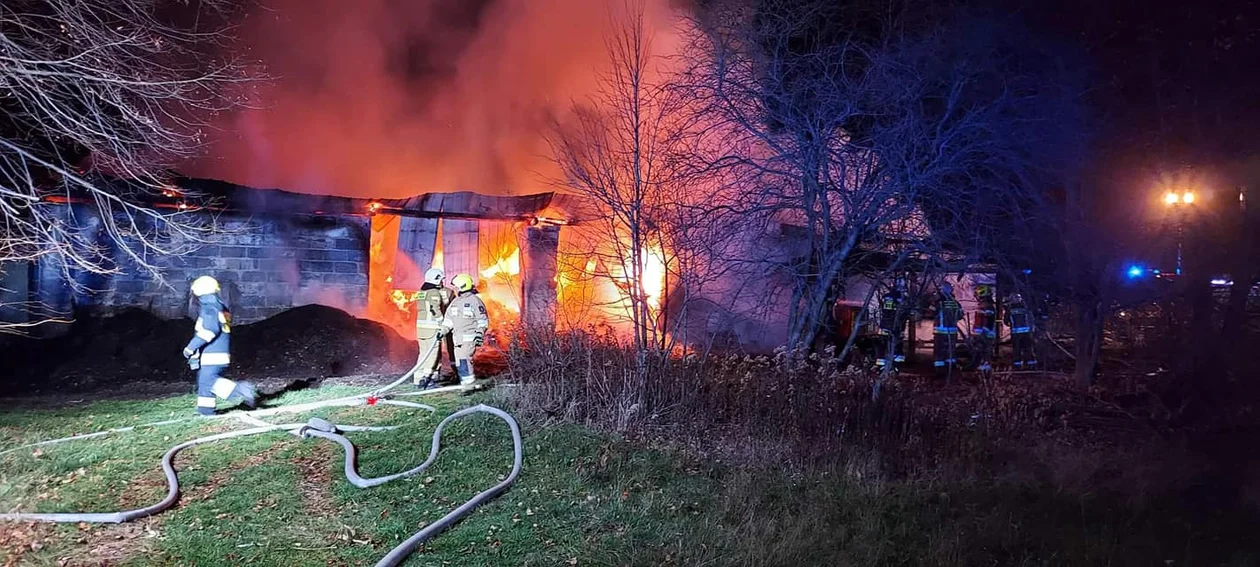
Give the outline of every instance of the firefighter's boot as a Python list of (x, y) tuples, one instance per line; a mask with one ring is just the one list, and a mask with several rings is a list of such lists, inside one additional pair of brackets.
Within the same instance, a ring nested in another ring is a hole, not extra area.
[(253, 383), (245, 381), (236, 383), (236, 390), (235, 394), (240, 397), (241, 403), (251, 410), (257, 407), (257, 388)]

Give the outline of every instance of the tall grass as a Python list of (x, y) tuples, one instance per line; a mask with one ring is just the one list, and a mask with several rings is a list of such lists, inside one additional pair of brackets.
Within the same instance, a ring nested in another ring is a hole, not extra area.
[(511, 379), (518, 383), (512, 400), (521, 416), (536, 423), (575, 423), (617, 433), (629, 439), (682, 448), (695, 455), (754, 468), (788, 469), (801, 474), (840, 473), (859, 480), (904, 480), (932, 485), (1004, 484), (1081, 498), (1105, 498), (1138, 512), (1172, 502), (1210, 470), (1212, 465), (1186, 450), (1180, 440), (1160, 427), (1165, 411), (1159, 404), (1109, 397), (1105, 392), (1077, 390), (1065, 381), (1003, 377), (981, 381), (971, 378), (951, 387), (921, 376), (895, 378), (882, 382), (875, 373), (847, 368), (827, 353), (800, 356), (783, 351), (771, 356), (649, 357), (647, 381), (631, 380), (636, 357), (609, 337), (588, 333), (566, 333), (530, 337), (528, 349), (516, 345), (509, 351)]

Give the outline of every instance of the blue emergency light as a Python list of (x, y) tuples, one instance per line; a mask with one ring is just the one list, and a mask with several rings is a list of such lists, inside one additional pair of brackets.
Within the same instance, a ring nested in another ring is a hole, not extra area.
[(1142, 266), (1138, 265), (1131, 265), (1127, 271), (1127, 275), (1130, 279), (1134, 279), (1142, 277), (1146, 271)]

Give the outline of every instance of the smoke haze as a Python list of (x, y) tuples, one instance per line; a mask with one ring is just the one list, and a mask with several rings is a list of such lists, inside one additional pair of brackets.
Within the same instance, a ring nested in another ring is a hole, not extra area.
[[(522, 194), (550, 189), (542, 181), (552, 174), (543, 135), (549, 113), (564, 115), (573, 100), (587, 96), (596, 86), (596, 72), (607, 69), (604, 35), (611, 25), (610, 8), (623, 9), (622, 0), (264, 0), (265, 8), (247, 17), (238, 48), (264, 63), (275, 81), (258, 89), (255, 108), (219, 118), (211, 155), (185, 169), (190, 175), (215, 178), (256, 187), (274, 187), (312, 193), (397, 198), (425, 192), (473, 191), (496, 194)], [(669, 48), (674, 22), (668, 0), (648, 0), (644, 25), (655, 35), (658, 51)]]

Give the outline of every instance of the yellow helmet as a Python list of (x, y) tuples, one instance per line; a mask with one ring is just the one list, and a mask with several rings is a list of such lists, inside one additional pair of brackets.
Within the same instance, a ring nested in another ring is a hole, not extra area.
[(474, 287), (474, 280), (469, 274), (459, 274), (451, 280), (452, 285), (460, 292), (466, 292), (472, 290)]
[(191, 290), (194, 296), (200, 297), (206, 295), (218, 293), (220, 290), (220, 286), (216, 279), (210, 276), (202, 276), (195, 279), (191, 285)]
[(993, 291), (991, 285), (987, 284), (979, 284), (974, 288), (974, 293), (977, 298), (986, 298), (991, 296)]

